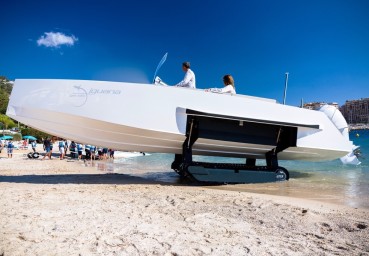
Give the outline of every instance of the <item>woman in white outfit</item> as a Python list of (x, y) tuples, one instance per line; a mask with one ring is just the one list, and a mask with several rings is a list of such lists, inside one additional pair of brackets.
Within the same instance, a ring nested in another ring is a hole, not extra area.
[(224, 87), (220, 89), (221, 88), (211, 88), (204, 90), (207, 92), (221, 93), (225, 93), (236, 94), (235, 86), (234, 84), (234, 80), (232, 76), (227, 74), (223, 77)]

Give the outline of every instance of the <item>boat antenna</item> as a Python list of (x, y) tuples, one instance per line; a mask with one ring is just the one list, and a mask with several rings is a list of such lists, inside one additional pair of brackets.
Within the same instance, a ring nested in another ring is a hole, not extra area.
[(285, 80), (285, 86), (284, 91), (283, 104), (285, 105), (286, 98), (287, 86), (288, 82), (288, 78), (289, 72), (286, 72), (285, 75), (286, 75)]
[(155, 82), (156, 75), (158, 71), (164, 63), (166, 60), (168, 53), (169, 52), (165, 53), (161, 60), (160, 61), (158, 65), (154, 74), (153, 81), (154, 84)]

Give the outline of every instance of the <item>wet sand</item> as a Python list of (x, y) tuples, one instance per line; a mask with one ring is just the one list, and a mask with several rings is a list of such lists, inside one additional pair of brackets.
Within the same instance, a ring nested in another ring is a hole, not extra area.
[(113, 174), (107, 169), (86, 166), (81, 162), (69, 160), (31, 160), (26, 157), (25, 152), (15, 151), (13, 159), (6, 159), (4, 152), (0, 155), (0, 255), (208, 255), (369, 255), (369, 210), (287, 196), (275, 196), (244, 191), (233, 191), (216, 188), (165, 183), (122, 174)]
[(237, 191), (254, 193), (289, 197), (312, 200), (324, 203), (336, 204), (356, 208), (364, 208), (369, 210), (369, 200), (368, 202), (369, 194), (364, 194), (364, 191), (358, 191), (354, 188), (346, 189), (342, 189), (343, 186), (325, 183), (327, 181), (314, 182), (314, 183), (301, 179), (291, 178), (289, 181), (285, 182), (258, 184), (241, 184), (222, 186), (217, 187), (216, 189), (231, 191)]

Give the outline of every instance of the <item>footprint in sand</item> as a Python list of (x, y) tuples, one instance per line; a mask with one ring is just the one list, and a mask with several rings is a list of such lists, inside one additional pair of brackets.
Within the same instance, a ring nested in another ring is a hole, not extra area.
[(166, 197), (166, 201), (170, 203), (171, 205), (176, 206), (176, 202), (175, 199), (172, 198), (168, 196)]
[(327, 223), (323, 223), (325, 222), (321, 223), (318, 223), (318, 226), (320, 226), (321, 233), (326, 234), (329, 232), (333, 231), (332, 230), (331, 226)]
[(367, 227), (367, 225), (360, 223), (358, 223), (354, 225), (356, 226), (356, 227), (361, 230), (362, 229), (366, 229)]

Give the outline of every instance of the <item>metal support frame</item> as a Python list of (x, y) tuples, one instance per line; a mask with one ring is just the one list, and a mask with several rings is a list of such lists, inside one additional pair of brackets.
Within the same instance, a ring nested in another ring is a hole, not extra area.
[(254, 158), (247, 158), (246, 161), (246, 165), (251, 167), (255, 167), (256, 165), (256, 159)]
[(265, 154), (266, 158), (266, 163), (267, 167), (272, 167), (270, 168), (277, 167), (278, 167), (278, 163), (277, 152), (276, 154), (275, 150), (271, 150), (273, 151), (270, 151)]
[[(275, 141), (275, 148), (265, 154), (266, 162), (266, 166), (256, 166), (256, 158), (246, 158), (245, 164), (219, 163), (194, 162), (192, 155), (192, 148), (198, 137), (205, 138), (219, 139), (223, 131), (230, 131), (225, 128), (230, 128), (228, 120), (228, 127), (223, 125), (224, 130), (219, 129), (219, 118), (216, 126), (213, 127), (211, 118), (198, 117), (194, 115), (187, 115), (186, 138), (182, 145), (182, 154), (176, 154), (171, 167), (182, 177), (201, 182), (222, 183), (245, 183), (266, 182), (288, 180), (289, 175), (287, 170), (278, 166), (278, 161), (277, 154), (289, 146), (288, 137), (284, 134), (281, 126), (270, 130), (275, 132), (275, 137), (268, 136), (269, 142)], [(236, 130), (232, 139), (243, 141), (244, 137), (241, 130)], [(252, 139), (251, 134), (245, 134)]]

